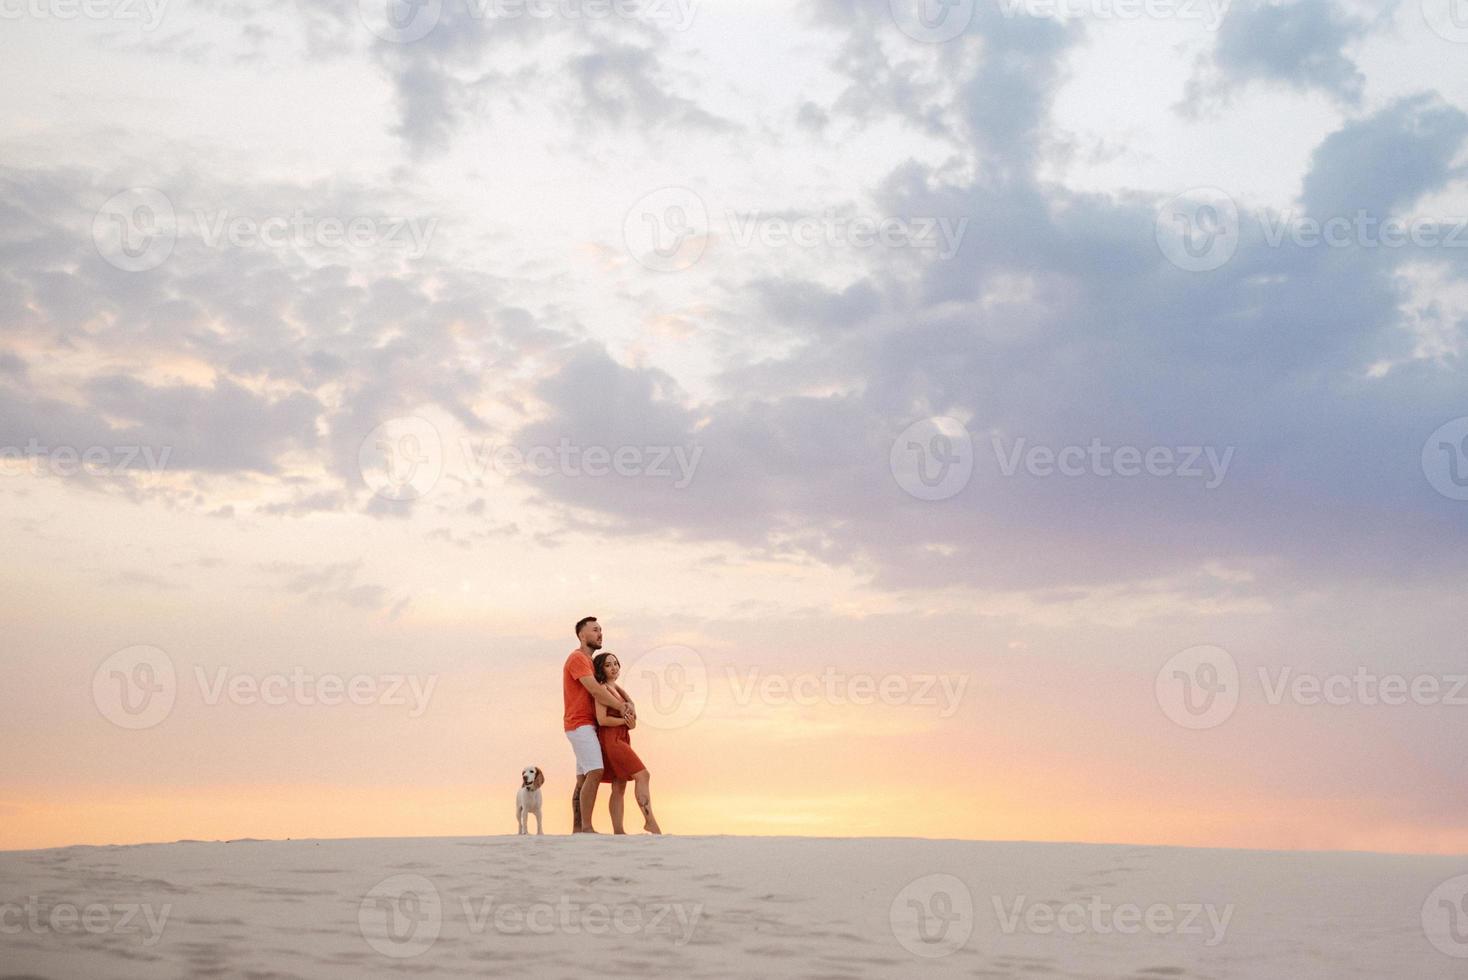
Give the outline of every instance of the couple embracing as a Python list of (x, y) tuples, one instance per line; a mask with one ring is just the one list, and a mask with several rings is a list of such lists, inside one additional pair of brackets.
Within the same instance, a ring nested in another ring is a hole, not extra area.
[(602, 651), (602, 629), (595, 617), (585, 617), (576, 623), (575, 632), (580, 645), (570, 653), (563, 668), (564, 729), (576, 757), (576, 779), (573, 797), (573, 833), (593, 833), (592, 816), (599, 787), (604, 780), (611, 783), (609, 810), (614, 834), (623, 834), (624, 792), (629, 781), (634, 784), (634, 795), (644, 817), (644, 829), (656, 835), (661, 832), (650, 805), (650, 773), (631, 747), (630, 731), (636, 727), (636, 705), (618, 683), (621, 665), (614, 654)]

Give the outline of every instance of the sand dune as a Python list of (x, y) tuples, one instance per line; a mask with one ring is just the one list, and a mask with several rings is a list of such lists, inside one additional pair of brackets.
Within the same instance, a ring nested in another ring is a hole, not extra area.
[(880, 839), (511, 837), (164, 844), (0, 853), (0, 977), (360, 977), (369, 975), (800, 977), (914, 976), (1145, 978), (1461, 977), (1468, 974), (1468, 859), (1357, 854), (1270, 853), (1141, 847)]

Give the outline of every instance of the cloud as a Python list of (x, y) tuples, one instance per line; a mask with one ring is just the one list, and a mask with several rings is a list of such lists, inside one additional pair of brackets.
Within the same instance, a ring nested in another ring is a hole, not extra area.
[(411, 44), (380, 43), (373, 47), (373, 56), (391, 80), (397, 98), (398, 118), (395, 131), (415, 159), (446, 151), (469, 121), (491, 119), (501, 107), (525, 107), (566, 121), (570, 136), (612, 128), (624, 136), (681, 132), (690, 129), (729, 133), (736, 126), (697, 103), (692, 81), (671, 71), (666, 62), (671, 34), (652, 20), (626, 16), (594, 17), (490, 16), (464, 0), (445, 0), (437, 24), (425, 38)]
[(1234, 91), (1251, 83), (1283, 85), (1299, 91), (1320, 91), (1352, 107), (1361, 103), (1366, 77), (1346, 50), (1377, 29), (1389, 23), (1398, 1), (1374, 5), (1375, 18), (1354, 15), (1346, 5), (1318, 0), (1251, 0), (1232, 4), (1219, 30), (1211, 57), (1200, 64), (1178, 109), (1187, 115), (1196, 116), (1211, 106), (1226, 101)]
[(1426, 93), (1400, 99), (1363, 120), (1350, 122), (1326, 138), (1315, 150), (1300, 198), (1310, 214), (1321, 218), (1353, 214), (1360, 208), (1379, 218), (1400, 214), (1402, 208), (1468, 174), (1468, 167), (1453, 165), (1468, 133), (1468, 115), (1435, 95)]
[(366, 610), (388, 610), (390, 618), (396, 618), (411, 600), (410, 596), (393, 597), (387, 588), (374, 584), (364, 584), (357, 581), (363, 564), (360, 560), (315, 565), (291, 562), (273, 562), (262, 565), (261, 569), (279, 580), (279, 587), (284, 591), (301, 597), (312, 604), (333, 603)]
[[(1462, 415), (1468, 368), (1460, 359), (1411, 360), (1396, 273), (1424, 251), (1269, 245), (1257, 215), (1244, 214), (1240, 252), (1225, 267), (1200, 276), (1171, 266), (1154, 241), (1158, 197), (1085, 194), (1038, 184), (1023, 169), (963, 179), (953, 170), (910, 162), (897, 168), (875, 193), (882, 213), (973, 218), (956, 257), (907, 266), (883, 261), (840, 288), (794, 278), (756, 279), (727, 288), (731, 320), (768, 326), (783, 352), (734, 367), (722, 378), (724, 395), (695, 403), (661, 372), (618, 364), (602, 348), (586, 347), (536, 390), (547, 414), (517, 435), (522, 445), (668, 445), (702, 449), (696, 476), (684, 489), (647, 477), (592, 480), (562, 473), (525, 479), (546, 500), (584, 514), (606, 533), (682, 535), (863, 568), (886, 587), (1086, 588), (1172, 576), (1217, 591), (1196, 572), (1219, 561), (1257, 574), (1244, 591), (1295, 590), (1326, 580), (1401, 581), (1463, 574), (1451, 503), (1430, 490), (1420, 467), (1422, 441), (1445, 419)], [(1305, 182), (1307, 206), (1390, 207), (1444, 186), (1465, 139), (1460, 114), (1431, 99), (1410, 98), (1346, 126), (1323, 142)], [(1184, 453), (1194, 446), (1230, 463), (1214, 487), (1207, 479), (1005, 475), (1002, 460), (1018, 446), (1087, 447), (1093, 443)], [(964, 419), (975, 443), (976, 473), (964, 493), (937, 503), (914, 499), (899, 487), (887, 464), (894, 441), (908, 423), (935, 414)], [(972, 157), (1032, 163), (1033, 123), (974, 127)], [(1366, 369), (1382, 357), (1407, 357), (1407, 366), (1376, 379)], [(1403, 168), (1375, 166), (1389, 150)], [(1013, 111), (1031, 121), (1035, 108), (1021, 101)]]

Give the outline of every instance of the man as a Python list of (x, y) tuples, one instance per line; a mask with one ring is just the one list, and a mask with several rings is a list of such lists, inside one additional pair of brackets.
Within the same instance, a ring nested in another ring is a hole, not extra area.
[(596, 727), (595, 703), (600, 702), (627, 715), (635, 710), (630, 702), (625, 703), (595, 679), (591, 657), (602, 647), (602, 629), (595, 617), (585, 617), (576, 623), (575, 632), (580, 645), (570, 653), (563, 667), (564, 729), (575, 753), (577, 775), (573, 795), (573, 833), (596, 833), (592, 827), (592, 815), (599, 786), (603, 776), (603, 762)]

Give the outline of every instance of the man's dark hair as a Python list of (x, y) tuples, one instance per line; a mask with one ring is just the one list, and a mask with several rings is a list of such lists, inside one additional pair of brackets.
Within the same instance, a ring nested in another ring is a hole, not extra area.
[(597, 622), (597, 617), (593, 616), (589, 616), (583, 618), (576, 623), (575, 628), (575, 634), (579, 641), (581, 629), (588, 623), (593, 622)]

